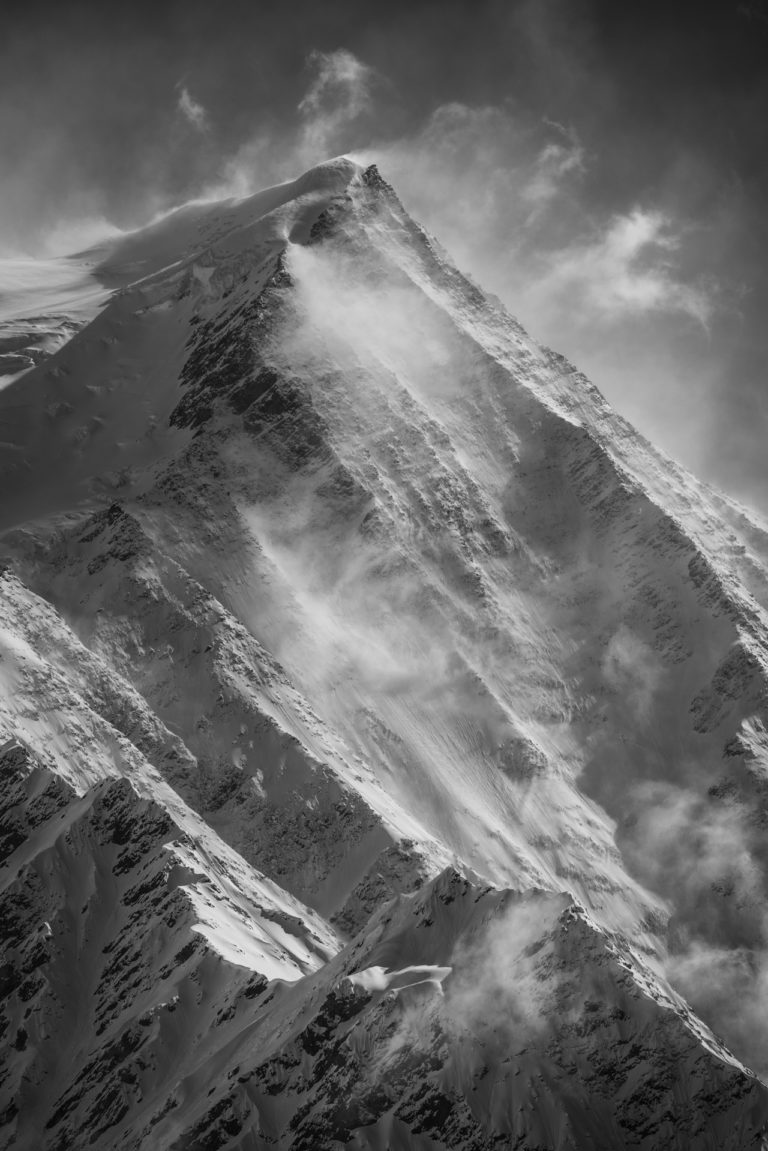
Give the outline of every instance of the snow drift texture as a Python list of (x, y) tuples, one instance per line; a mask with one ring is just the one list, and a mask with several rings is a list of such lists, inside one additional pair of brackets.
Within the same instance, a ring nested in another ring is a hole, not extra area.
[(768, 1130), (765, 919), (768, 738), (768, 530), (737, 505), (691, 478), (641, 439), (565, 359), (535, 344), (500, 305), (463, 277), (410, 217), (376, 170), (337, 160), (249, 199), (189, 206), (70, 265), (78, 308), (67, 320), (63, 289), (49, 317), (8, 309), (6, 340), (44, 333), (30, 352), (6, 346), (8, 384), (0, 394), (0, 683), (1, 1147), (31, 1149), (419, 1149), (759, 1149)]

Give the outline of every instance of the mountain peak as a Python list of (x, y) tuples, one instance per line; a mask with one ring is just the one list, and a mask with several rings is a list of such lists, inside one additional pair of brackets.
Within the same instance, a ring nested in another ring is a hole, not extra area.
[[(698, 1149), (758, 1147), (766, 1124), (768, 1063), (749, 1003), (760, 996), (766, 873), (762, 834), (768, 766), (768, 539), (761, 528), (646, 444), (564, 358), (538, 346), (506, 311), (466, 279), (409, 215), (378, 171), (340, 157), (250, 198), (189, 205), (116, 242), (96, 263), (110, 299), (68, 344), (0, 393), (2, 509), (0, 583), (0, 719), (14, 787), (5, 826), (7, 919), (19, 928), (1, 1031), (31, 1118), (0, 1108), (23, 1147), (63, 1147), (81, 1129), (96, 1147), (327, 1148), (369, 1138), (370, 1146), (488, 1149), (499, 1146), (664, 1150), (677, 1135)], [(138, 988), (71, 1040), (56, 990), (84, 955), (91, 986)], [(711, 996), (712, 981), (685, 977), (711, 962), (734, 994)], [(155, 839), (139, 834), (144, 812), (157, 824)], [(86, 921), (80, 907), (115, 908)]]
[(353, 178), (362, 174), (364, 170), (362, 166), (348, 157), (343, 155), (328, 159), (310, 168), (294, 180), (286, 183), (283, 187), (292, 190), (293, 195), (297, 196), (321, 190), (332, 189), (339, 192), (344, 190)]

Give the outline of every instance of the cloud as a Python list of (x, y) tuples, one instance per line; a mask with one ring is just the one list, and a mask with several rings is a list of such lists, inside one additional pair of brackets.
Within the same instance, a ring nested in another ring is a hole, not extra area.
[(659, 210), (634, 207), (628, 213), (615, 215), (589, 239), (577, 241), (547, 256), (547, 269), (536, 287), (540, 295), (556, 299), (567, 296), (571, 304), (577, 298), (581, 311), (588, 310), (594, 318), (602, 321), (655, 312), (674, 312), (688, 314), (705, 328), (715, 307), (710, 289), (681, 282), (671, 258), (681, 242), (671, 219)]
[(298, 120), (292, 127), (287, 126), (278, 132), (263, 124), (222, 163), (220, 177), (205, 186), (200, 194), (205, 198), (243, 197), (270, 185), (294, 178), (317, 163), (351, 150), (357, 141), (350, 139), (350, 132), (357, 129), (365, 114), (373, 111), (372, 88), (377, 76), (376, 71), (347, 50), (342, 48), (329, 52), (312, 51), (306, 61), (312, 77), (308, 87), (297, 106)]
[(192, 127), (201, 132), (207, 131), (209, 126), (208, 115), (201, 103), (194, 99), (186, 85), (182, 84), (180, 88), (177, 104), (177, 108)]
[[(762, 940), (763, 882), (744, 811), (737, 805), (703, 797), (690, 790), (660, 781), (638, 784), (628, 798), (639, 815), (632, 831), (632, 850), (638, 853), (636, 862), (650, 879), (654, 888), (674, 896), (678, 911), (689, 928), (719, 943), (728, 941), (737, 935), (753, 943)], [(712, 901), (707, 897), (713, 890), (719, 893), (719, 900)]]
[(547, 1015), (551, 1010), (556, 978), (551, 984), (542, 978), (539, 966), (550, 938), (551, 925), (537, 901), (529, 904), (512, 902), (502, 915), (490, 922), (480, 938), (460, 941), (450, 959), (455, 972), (446, 987), (447, 1007), (454, 1020), (475, 1034), (501, 1028), (522, 1045), (545, 1027)]
[(662, 313), (685, 314), (706, 327), (716, 304), (712, 288), (686, 282), (676, 263), (687, 234), (686, 226), (656, 206), (636, 206), (595, 221), (594, 209), (584, 204), (583, 184), (592, 162), (575, 131), (549, 119), (534, 120), (510, 105), (473, 107), (455, 102), (438, 107), (415, 137), (371, 149), (371, 158), (378, 158), (416, 214), (440, 237), (459, 263), (514, 307), (518, 294), (526, 300), (528, 313), (523, 322), (560, 328), (558, 316), (567, 311), (572, 325), (575, 311), (585, 324), (625, 322), (628, 318)]
[(223, 162), (220, 176), (203, 187), (199, 194), (201, 198), (210, 200), (223, 199), (233, 196), (240, 198), (297, 175), (301, 165), (291, 162), (292, 149), (282, 149), (267, 131), (259, 131), (238, 148), (236, 152)]
[(716, 404), (722, 383), (722, 346), (712, 342), (734, 310), (733, 289), (714, 269), (708, 254), (725, 239), (724, 225), (715, 217), (687, 214), (689, 178), (672, 172), (653, 197), (637, 185), (629, 194), (612, 179), (614, 162), (588, 121), (582, 126), (533, 115), (517, 102), (508, 100), (494, 104), (445, 103), (433, 110), (418, 129), (405, 137), (374, 142), (358, 155), (363, 162), (376, 162), (397, 190), (407, 210), (438, 238), (459, 267), (500, 299), (536, 339), (557, 349), (588, 374), (613, 404), (659, 446), (712, 479), (712, 461), (722, 457), (722, 415)]
[(576, 135), (562, 126), (551, 121), (544, 121), (549, 127), (559, 131), (566, 142), (547, 142), (541, 149), (537, 155), (527, 179), (521, 185), (519, 195), (524, 202), (530, 203), (532, 211), (528, 219), (529, 223), (563, 192), (565, 186), (569, 180), (585, 171), (585, 154)]
[(624, 704), (635, 718), (642, 722), (649, 718), (655, 695), (662, 682), (662, 666), (656, 654), (637, 636), (622, 624), (611, 638), (602, 660), (602, 670), (605, 681), (613, 690), (621, 695)]
[(764, 1078), (768, 1072), (768, 1043), (766, 1039), (764, 1020), (768, 1011), (768, 953), (740, 947), (731, 948), (710, 946), (697, 940), (683, 951), (670, 957), (666, 973), (674, 987), (687, 998), (697, 1012), (751, 1068)]
[[(555, 122), (528, 118), (508, 104), (471, 106), (454, 101), (436, 107), (415, 136), (371, 147), (371, 156), (389, 172), (406, 199), (412, 199), (416, 214), (449, 230), (462, 250), (478, 244), (482, 252), (501, 232), (510, 239), (520, 227), (533, 223), (559, 198), (569, 195), (574, 184), (587, 168), (585, 152), (575, 133)], [(510, 248), (499, 250), (497, 242), (497, 259), (503, 259)]]
[(309, 63), (315, 74), (310, 86), (297, 107), (303, 123), (300, 144), (301, 150), (311, 157), (310, 163), (327, 158), (338, 148), (341, 131), (349, 126), (371, 107), (371, 87), (375, 71), (346, 49), (341, 48), (328, 53), (316, 51), (310, 54)]
[(736, 1053), (761, 1075), (768, 1073), (768, 1045), (762, 1021), (768, 1008), (768, 917), (765, 912), (766, 890), (759, 828), (751, 823), (748, 811), (739, 804), (718, 800), (660, 780), (639, 783), (627, 791), (624, 808), (634, 813), (622, 837), (621, 850), (631, 869), (648, 886), (670, 900), (674, 907), (670, 928), (670, 952), (665, 963), (665, 975), (698, 1014)]

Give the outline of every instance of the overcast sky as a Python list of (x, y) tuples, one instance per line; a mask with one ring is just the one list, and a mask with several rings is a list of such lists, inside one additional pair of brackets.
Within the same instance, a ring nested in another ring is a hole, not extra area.
[(642, 431), (697, 472), (767, 513), (768, 215), (768, 0), (713, 0), (706, 6), (585, 0), (397, 0), (375, 5), (362, 0), (205, 0), (124, 4), (70, 0), (58, 5), (3, 0), (0, 46), (0, 252), (47, 251), (82, 246), (104, 222), (124, 228), (139, 224), (159, 210), (207, 190), (246, 192), (287, 177), (329, 155), (351, 151), (376, 160), (414, 214), (444, 243), (462, 268), (499, 295), (535, 336), (569, 356)]

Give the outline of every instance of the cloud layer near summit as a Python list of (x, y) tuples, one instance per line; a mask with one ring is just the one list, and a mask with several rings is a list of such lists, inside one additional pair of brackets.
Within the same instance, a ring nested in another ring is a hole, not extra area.
[(768, 27), (742, 11), (699, 15), (696, 53), (691, 53), (688, 20), (651, 5), (638, 18), (594, 1), (533, 0), (390, 4), (385, 11), (343, 0), (321, 7), (297, 0), (289, 19), (275, 7), (225, 0), (215, 11), (196, 0), (110, 14), (88, 0), (38, 21), (33, 0), (27, 13), (9, 18), (0, 57), (0, 150), (6, 161), (0, 174), (0, 251), (65, 250), (69, 236), (96, 235), (103, 226), (134, 226), (193, 195), (247, 192), (288, 177), (328, 155), (346, 151), (378, 162), (409, 208), (481, 284), (496, 292), (536, 337), (568, 355), (642, 431), (707, 477), (764, 506), (768, 503), (768, 467), (764, 459), (765, 263), (768, 238), (761, 208), (767, 170), (760, 137), (768, 96), (764, 64)]

